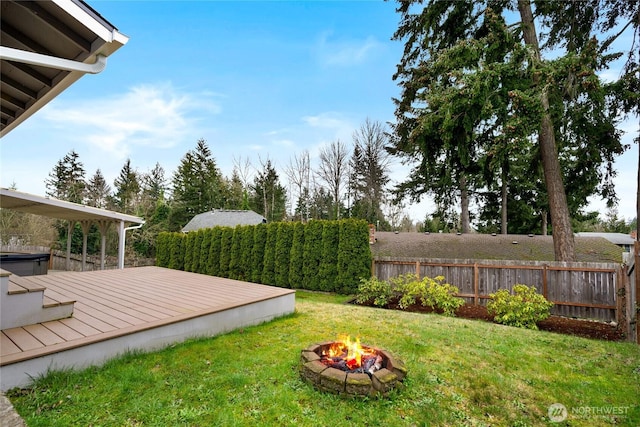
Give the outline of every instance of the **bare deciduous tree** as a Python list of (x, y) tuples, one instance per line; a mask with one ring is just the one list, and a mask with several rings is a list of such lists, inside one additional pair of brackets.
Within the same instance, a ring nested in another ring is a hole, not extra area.
[(298, 202), (300, 219), (301, 221), (309, 219), (309, 211), (308, 207), (309, 203), (310, 171), (311, 172), (309, 150), (305, 150), (299, 155), (294, 155), (289, 162), (285, 169), (285, 173), (291, 185), (294, 186), (297, 193), (296, 195)]
[(338, 219), (340, 216), (340, 196), (346, 181), (348, 161), (348, 153), (346, 145), (339, 140), (337, 140), (326, 146), (321, 147), (319, 157), (320, 163), (316, 172), (317, 177), (325, 184), (327, 189), (333, 197), (334, 208), (335, 212), (334, 218)]

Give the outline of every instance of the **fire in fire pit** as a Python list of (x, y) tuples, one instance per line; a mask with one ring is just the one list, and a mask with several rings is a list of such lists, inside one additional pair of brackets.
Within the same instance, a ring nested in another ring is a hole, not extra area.
[(301, 375), (304, 380), (311, 383), (320, 390), (349, 395), (365, 395), (386, 394), (404, 380), (407, 372), (404, 363), (387, 351), (360, 344), (358, 339), (352, 342), (348, 336), (335, 341), (312, 345), (301, 352)]
[(370, 376), (376, 371), (380, 370), (382, 366), (383, 357), (373, 349), (361, 346), (359, 339), (352, 343), (350, 337), (346, 337), (342, 340), (333, 342), (328, 348), (323, 349), (320, 360), (326, 366), (335, 368), (350, 373), (364, 373)]

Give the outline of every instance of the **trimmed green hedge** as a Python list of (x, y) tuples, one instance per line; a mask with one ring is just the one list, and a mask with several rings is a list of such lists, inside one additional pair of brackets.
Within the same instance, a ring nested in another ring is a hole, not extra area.
[(367, 221), (349, 219), (337, 221), (326, 221), (314, 220), (305, 224), (284, 222), (235, 227), (217, 227), (190, 233), (160, 233), (157, 240), (156, 262), (158, 266), (278, 286), (350, 294), (356, 293), (361, 279), (371, 277), (371, 254), (368, 238), (369, 234)]

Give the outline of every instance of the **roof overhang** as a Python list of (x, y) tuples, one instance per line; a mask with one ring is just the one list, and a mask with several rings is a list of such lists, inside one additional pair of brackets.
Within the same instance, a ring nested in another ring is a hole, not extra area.
[(53, 99), (85, 74), (100, 72), (106, 66), (106, 58), (127, 43), (129, 39), (82, 0), (21, 1), (4, 0), (0, 2), (0, 67), (1, 73), (0, 104), (0, 137), (5, 135)]
[(0, 188), (0, 208), (13, 210), (47, 217), (72, 221), (109, 222), (117, 223), (122, 222), (132, 224), (144, 224), (145, 221), (139, 217), (69, 202), (20, 192), (4, 188)]

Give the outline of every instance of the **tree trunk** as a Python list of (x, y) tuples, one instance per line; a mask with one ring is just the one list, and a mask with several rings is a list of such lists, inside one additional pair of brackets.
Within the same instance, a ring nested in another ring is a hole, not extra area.
[[(543, 109), (542, 120), (539, 135), (539, 141), (541, 156), (549, 202), (549, 209), (551, 216), (551, 223), (553, 227), (553, 237), (555, 257), (555, 261), (575, 261), (575, 249), (574, 240), (564, 186), (558, 156), (553, 125), (550, 115), (548, 111), (549, 107), (548, 93), (546, 87), (542, 87), (542, 91), (540, 95)], [(536, 34), (530, 0), (518, 0), (518, 7), (522, 21), (524, 42), (534, 50), (534, 61), (541, 62), (538, 39)]]
[(501, 194), (501, 234), (507, 235), (508, 231), (507, 222), (508, 218), (507, 211), (507, 194), (508, 190), (507, 177), (507, 173), (503, 167), (502, 173)]
[(547, 220), (548, 214), (546, 210), (543, 210), (541, 213), (542, 224), (541, 231), (542, 235), (545, 236), (548, 234), (548, 224)]
[(469, 198), (466, 180), (464, 173), (460, 179), (461, 203), (461, 223), (462, 233), (466, 234), (470, 233), (470, 226), (469, 203)]

